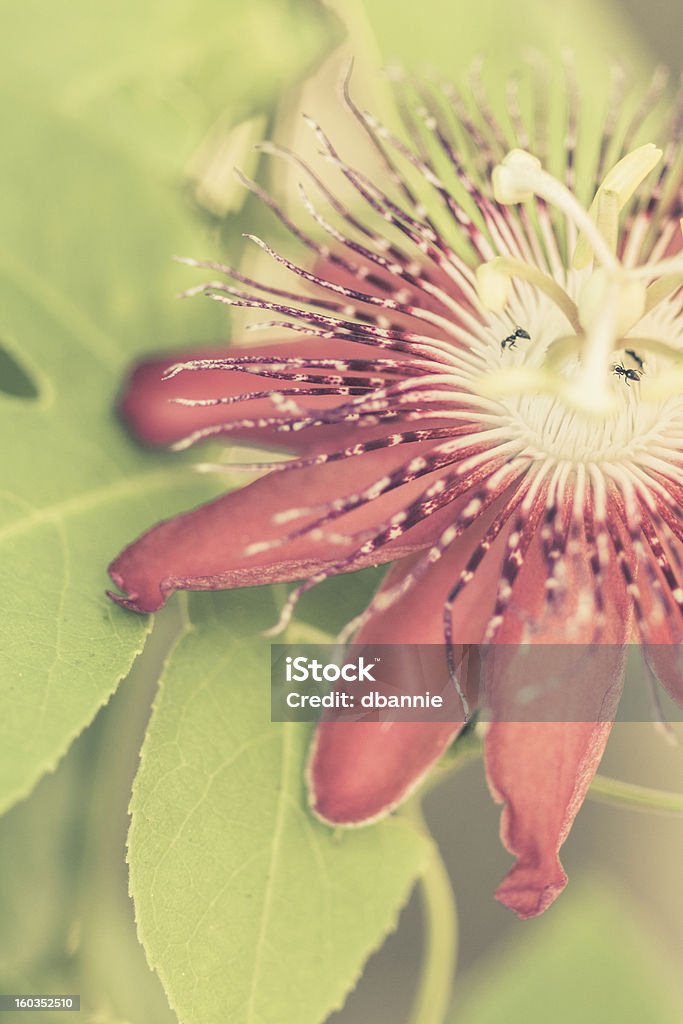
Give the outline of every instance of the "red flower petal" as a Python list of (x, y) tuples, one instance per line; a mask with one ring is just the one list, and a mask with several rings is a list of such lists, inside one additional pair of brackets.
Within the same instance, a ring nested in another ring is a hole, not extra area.
[[(462, 715), (458, 706), (449, 712), (449, 721), (380, 721), (364, 720), (336, 721), (333, 713), (329, 713), (319, 724), (310, 755), (308, 778), (311, 807), (317, 816), (330, 824), (341, 825), (367, 824), (387, 814), (413, 791), (462, 728)], [(419, 693), (422, 679), (431, 692), (439, 692), (448, 681), (441, 648), (417, 648), (412, 651), (396, 647), (395, 654), (382, 647), (382, 670), (391, 683), (391, 692)], [(371, 644), (373, 631), (371, 627), (363, 633), (365, 640)], [(385, 689), (379, 682), (373, 687), (381, 693)]]
[[(121, 553), (108, 568), (112, 579), (128, 596), (110, 595), (122, 605), (138, 612), (156, 612), (175, 589), (210, 590), (302, 579), (348, 558), (359, 546), (358, 541), (341, 543), (342, 537), (376, 528), (430, 484), (432, 475), (419, 479), (378, 497), (331, 523), (318, 534), (311, 533), (258, 553), (245, 555), (245, 549), (251, 544), (272, 541), (317, 518), (311, 514), (284, 525), (272, 522), (276, 513), (290, 511), (295, 506), (328, 506), (331, 497), (357, 493), (379, 479), (407, 458), (400, 445), (337, 462), (287, 471), (272, 472), (253, 483), (194, 510), (156, 525)], [(371, 564), (381, 564), (425, 546), (444, 526), (451, 512), (446, 507), (362, 559), (337, 570), (350, 571)], [(429, 442), (411, 445), (410, 458), (429, 449)]]
[(549, 667), (562, 655), (558, 648), (566, 634), (566, 624), (575, 616), (581, 597), (592, 590), (593, 582), (585, 550), (569, 563), (569, 600), (549, 614), (543, 614), (544, 575), (539, 541), (531, 549), (519, 581), (520, 618), (506, 621), (497, 640), (511, 645), (502, 652), (489, 693), (496, 719), (489, 727), (485, 743), (487, 776), (494, 798), (505, 804), (501, 820), (501, 838), (506, 848), (518, 859), (496, 892), (497, 898), (524, 919), (545, 911), (568, 882), (558, 854), (584, 798), (604, 751), (621, 689), (626, 643), (630, 628), (629, 607), (623, 582), (615, 565), (604, 584), (611, 601), (608, 624), (601, 639), (603, 646), (566, 645), (568, 684), (551, 696), (552, 705), (545, 703), (543, 713), (550, 721), (511, 721), (509, 696), (520, 691), (514, 682), (524, 664), (514, 645), (519, 633), (521, 619), (530, 616), (540, 627), (534, 638), (537, 644), (551, 644), (546, 650)]
[[(337, 722), (329, 715), (319, 724), (310, 758), (308, 777), (312, 809), (321, 819), (334, 824), (355, 825), (369, 822), (388, 813), (415, 788), (462, 728), (462, 715), (449, 722)], [(480, 524), (467, 532), (467, 543), (458, 546), (428, 570), (419, 582), (391, 607), (375, 615), (359, 633), (357, 644), (423, 644), (436, 646), (425, 649), (424, 657), (440, 656), (439, 665), (429, 682), (432, 692), (450, 685), (443, 650), (443, 607), (446, 594), (464, 566), (474, 545), (485, 530)], [(490, 612), (496, 585), (499, 561), (493, 553), (476, 590), (465, 590), (458, 603), (459, 641), (463, 644), (480, 642)], [(409, 576), (421, 556), (413, 556), (392, 568), (381, 588), (385, 592)], [(386, 674), (398, 686), (406, 666), (401, 662), (405, 655), (401, 647), (396, 647), (396, 660)], [(403, 692), (410, 692), (410, 684), (406, 682)]]
[[(517, 857), (517, 862), (497, 889), (496, 897), (523, 919), (542, 913), (566, 886), (567, 878), (559, 859), (558, 852), (580, 807), (603, 754), (612, 723), (550, 722), (506, 722), (492, 724), (486, 738), (486, 761), (489, 784), (495, 799), (506, 804), (501, 820), (501, 839), (506, 848)], [(577, 680), (578, 686), (586, 686), (589, 680)]]

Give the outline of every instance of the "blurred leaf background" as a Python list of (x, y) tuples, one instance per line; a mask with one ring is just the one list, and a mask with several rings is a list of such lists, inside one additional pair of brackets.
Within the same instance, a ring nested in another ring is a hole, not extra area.
[[(595, 116), (604, 100), (605, 67), (612, 55), (626, 60), (635, 80), (662, 55), (678, 70), (677, 11), (671, 4), (561, 2), (482, 0), (476, 4), (431, 0), (408, 6), (385, 0), (257, 0), (247, 5), (231, 0), (119, 0), (114, 4), (5, 2), (2, 9), (0, 84), (3, 130), (0, 182), (0, 413), (4, 436), (0, 531), (3, 608), (0, 653), (0, 807), (15, 805), (0, 821), (0, 990), (8, 992), (82, 992), (87, 1022), (153, 1024), (176, 1020), (137, 940), (124, 856), (130, 791), (162, 663), (187, 627), (178, 602), (163, 616), (129, 678), (111, 695), (143, 645), (150, 623), (113, 609), (104, 597), (106, 563), (122, 544), (155, 519), (202, 500), (208, 487), (165, 455), (140, 452), (126, 438), (112, 412), (123, 369), (130, 359), (149, 350), (225, 337), (229, 327), (212, 304), (174, 302), (188, 275), (170, 262), (175, 253), (241, 256), (241, 231), (264, 217), (231, 181), (232, 162), (264, 176), (250, 145), (264, 135), (296, 135), (297, 113), (305, 109), (334, 127), (338, 103), (332, 87), (342, 60), (352, 52), (366, 103), (388, 104), (378, 66), (396, 62), (461, 78), (474, 53), (485, 53), (488, 79), (503, 77), (529, 49), (556, 63), (564, 46), (574, 48), (585, 83), (596, 83)], [(571, 887), (545, 919), (520, 924), (492, 900), (492, 892), (509, 864), (497, 838), (498, 811), (490, 802), (480, 765), (473, 765), (429, 798), (428, 815), (453, 877), (461, 913), (461, 964), (452, 1024), (478, 1024), (552, 1019), (666, 1023), (680, 1020), (683, 892), (680, 882), (682, 822), (587, 805), (564, 849)], [(352, 912), (355, 958), (346, 956), (342, 982), (302, 982), (295, 1009), (288, 1000), (286, 911), (280, 924), (281, 974), (269, 972), (268, 1006), (239, 1007), (221, 1019), (222, 991), (187, 988), (182, 955), (172, 982), (161, 946), (148, 939), (148, 952), (186, 1021), (315, 1020), (341, 1002), (367, 956), (392, 926), (422, 857), (419, 837), (406, 833), (391, 854), (375, 830), (365, 839), (370, 888), (342, 874), (336, 898)], [(336, 1024), (399, 1021), (408, 1004), (419, 961), (420, 915), (411, 901), (400, 925), (335, 1020)], [(667, 790), (681, 786), (683, 759), (647, 726), (619, 725), (607, 751), (606, 772)], [(155, 774), (174, 739), (163, 732), (184, 688), (173, 657), (159, 696), (136, 792), (138, 813), (157, 788)], [(193, 643), (220, 645), (220, 622), (238, 620), (253, 597), (203, 595), (192, 601)], [(374, 576), (333, 582), (314, 609), (318, 624), (337, 621), (342, 605), (361, 601)], [(219, 953), (239, 944), (245, 926), (227, 900), (214, 937)], [(300, 929), (290, 931), (300, 960), (320, 939), (313, 892)], [(206, 818), (193, 839), (225, 864), (230, 836)], [(134, 872), (142, 937), (156, 911), (143, 900), (154, 888), (145, 868), (143, 853)], [(167, 879), (167, 901), (157, 931), (167, 934), (184, 898), (179, 874)], [(255, 732), (268, 730), (267, 693), (251, 710)], [(217, 695), (232, 715), (247, 698), (228, 690)], [(373, 894), (372, 878), (385, 871), (387, 893)], [(192, 779), (177, 791), (192, 798)], [(257, 598), (256, 618), (270, 604)], [(160, 802), (159, 821), (173, 811)]]

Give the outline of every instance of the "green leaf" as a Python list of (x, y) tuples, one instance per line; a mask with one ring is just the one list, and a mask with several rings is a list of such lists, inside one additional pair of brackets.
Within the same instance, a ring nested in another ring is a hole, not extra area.
[(551, 1012), (553, 1024), (603, 1024), (607, 1020), (627, 1024), (677, 1024), (683, 1010), (675, 983), (674, 962), (669, 950), (657, 950), (657, 944), (637, 906), (631, 905), (622, 892), (615, 892), (608, 882), (596, 881), (563, 896), (558, 904), (538, 921), (525, 924), (525, 934), (516, 942), (510, 942), (502, 955), (487, 963), (459, 996), (451, 1019), (452, 1024), (525, 1024), (548, 1019)]
[(262, 638), (239, 635), (239, 628), (267, 625), (274, 615), (267, 591), (193, 599), (193, 621), (165, 673), (143, 749), (141, 767), (134, 786), (129, 851), (131, 890), (135, 901), (140, 938), (183, 1024), (275, 1024), (295, 1018), (298, 1024), (316, 1024), (338, 1007), (355, 981), (367, 956), (396, 925), (397, 916), (426, 857), (425, 841), (401, 819), (337, 835), (313, 819), (305, 807), (304, 766), (310, 731), (298, 723), (271, 724), (268, 691), (269, 651)]
[[(146, 724), (158, 663), (178, 629), (178, 617), (164, 613), (131, 676), (63, 758), (55, 774), (43, 778), (28, 798), (3, 816), (0, 838), (0, 989), (4, 993), (80, 993), (82, 1017), (111, 1024), (168, 1024), (175, 1020), (157, 977), (150, 971), (136, 934), (123, 864), (131, 779), (138, 764), (139, 747)], [(70, 1018), (67, 1013), (40, 1013), (41, 1024), (59, 1024)], [(25, 1024), (27, 1013), (2, 1013), (3, 1024)]]

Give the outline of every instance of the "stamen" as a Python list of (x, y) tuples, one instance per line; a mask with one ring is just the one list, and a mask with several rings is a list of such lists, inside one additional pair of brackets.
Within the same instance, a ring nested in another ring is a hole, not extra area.
[(629, 272), (631, 276), (644, 279), (651, 279), (674, 273), (683, 273), (683, 256), (677, 256), (657, 262), (646, 263), (636, 268)]
[(665, 275), (647, 287), (644, 311), (644, 315), (652, 310), (661, 302), (683, 286), (683, 268), (679, 274), (669, 274)]
[[(588, 213), (591, 218), (599, 223), (599, 213), (601, 198), (607, 193), (613, 193), (616, 200), (617, 213), (623, 209), (641, 183), (661, 159), (662, 151), (652, 144), (646, 144), (634, 150), (623, 158), (609, 171), (598, 190)], [(572, 262), (575, 269), (582, 269), (589, 265), (593, 257), (594, 243), (587, 233), (582, 232), (577, 242)], [(604, 237), (601, 232), (600, 237)]]
[[(617, 192), (610, 190), (605, 190), (600, 192), (596, 198), (597, 204), (597, 210), (596, 221), (598, 229), (605, 239), (612, 253), (616, 255), (618, 235), (618, 219), (619, 209)], [(576, 249), (573, 262), (576, 267)], [(581, 243), (583, 236), (580, 236), (577, 246)]]
[(511, 287), (511, 278), (516, 277), (532, 284), (549, 297), (561, 310), (577, 333), (582, 329), (577, 307), (566, 292), (549, 276), (534, 266), (509, 257), (499, 257), (479, 266), (476, 271), (477, 289), (482, 302), (489, 310), (501, 312), (509, 302)]

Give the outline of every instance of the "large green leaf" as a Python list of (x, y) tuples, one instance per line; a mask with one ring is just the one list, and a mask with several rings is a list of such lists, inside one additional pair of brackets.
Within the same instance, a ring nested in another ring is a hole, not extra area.
[(259, 638), (240, 637), (240, 627), (262, 625), (274, 614), (262, 595), (238, 594), (192, 600), (193, 620), (162, 681), (134, 789), (129, 850), (131, 882), (141, 940), (183, 1024), (275, 1024), (294, 1019), (299, 1024), (317, 1024), (341, 1003), (367, 958), (392, 928), (427, 852), (423, 839), (401, 819), (336, 836), (312, 818), (305, 806), (303, 765), (310, 731), (299, 723), (270, 723), (268, 646)]

